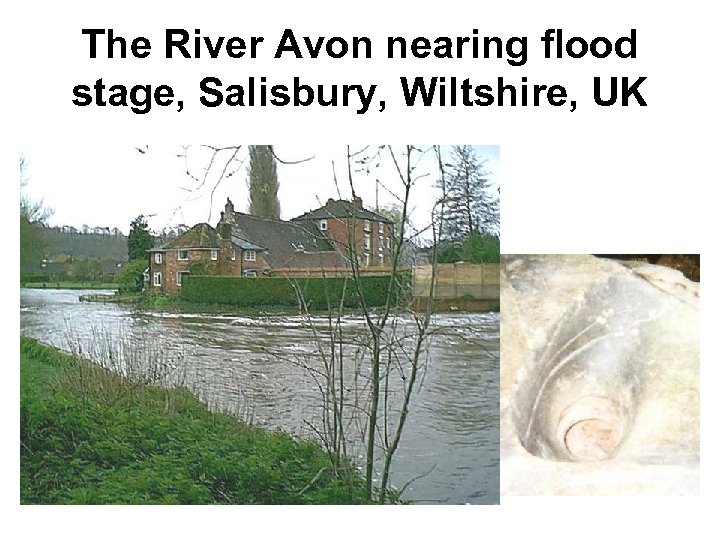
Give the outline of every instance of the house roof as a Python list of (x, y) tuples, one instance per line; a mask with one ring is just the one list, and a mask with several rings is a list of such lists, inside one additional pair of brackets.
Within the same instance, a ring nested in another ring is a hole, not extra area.
[(231, 237), (231, 242), (243, 250), (251, 250), (260, 251), (264, 249), (263, 247), (233, 235)]
[(317, 209), (305, 213), (292, 219), (291, 221), (314, 220), (322, 219), (355, 217), (356, 219), (371, 220), (392, 224), (391, 220), (377, 213), (355, 205), (352, 201), (329, 199), (325, 205)]
[(234, 211), (230, 220), (232, 227), (232, 239), (234, 244), (251, 246), (242, 249), (261, 249), (265, 251), (264, 256), (273, 267), (289, 266), (294, 267), (332, 266), (344, 265), (342, 255), (335, 253), (334, 247), (328, 238), (317, 229), (314, 224), (299, 222), (287, 222), (271, 220)]
[(175, 249), (216, 249), (220, 247), (219, 236), (216, 230), (208, 224), (204, 223), (198, 223), (186, 231), (176, 238), (159, 247), (153, 248), (147, 251), (163, 251)]

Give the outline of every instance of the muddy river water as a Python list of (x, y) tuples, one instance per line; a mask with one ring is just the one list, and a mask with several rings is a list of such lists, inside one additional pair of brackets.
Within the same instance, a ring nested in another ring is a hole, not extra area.
[[(21, 289), (21, 333), (67, 350), (74, 347), (90, 352), (101, 342), (132, 344), (160, 358), (182, 376), (184, 383), (212, 407), (227, 410), (257, 425), (284, 430), (300, 437), (315, 437), (312, 426), (319, 426), (322, 408), (317, 385), (306, 366), (318, 365), (318, 344), (326, 346), (329, 338), (323, 332), (323, 318), (282, 315), (265, 316), (177, 314), (141, 311), (114, 304), (79, 302), (79, 291)], [(407, 488), (402, 497), (420, 503), (471, 504), (497, 504), (499, 500), (499, 313), (446, 313), (433, 316), (427, 355), (423, 356), (422, 385), (411, 403), (411, 410), (393, 466), (391, 480), (397, 488), (418, 477)], [(363, 319), (350, 315), (342, 320), (344, 336), (350, 341), (363, 335)], [(345, 368), (360, 374), (367, 368), (367, 361), (348, 355)], [(363, 449), (358, 436), (348, 429), (352, 450), (358, 464), (362, 463)], [(400, 319), (397, 328), (412, 327), (411, 319)], [(314, 334), (311, 325), (320, 330)]]

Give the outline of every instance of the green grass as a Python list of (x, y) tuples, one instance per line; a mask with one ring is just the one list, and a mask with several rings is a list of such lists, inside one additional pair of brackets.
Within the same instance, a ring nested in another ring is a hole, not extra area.
[(80, 290), (87, 289), (118, 289), (118, 285), (114, 283), (90, 282), (84, 282), (64, 281), (56, 282), (52, 281), (47, 283), (35, 282), (21, 283), (22, 287), (27, 288), (68, 289), (76, 289)]
[(22, 336), (20, 343), (21, 356), (21, 503), (30, 504), (365, 504), (362, 478), (348, 465), (344, 473), (334, 474), (330, 461), (319, 445), (310, 441), (296, 441), (288, 435), (249, 426), (228, 415), (211, 412), (187, 390), (152, 387), (121, 378), (86, 361), (77, 359)]

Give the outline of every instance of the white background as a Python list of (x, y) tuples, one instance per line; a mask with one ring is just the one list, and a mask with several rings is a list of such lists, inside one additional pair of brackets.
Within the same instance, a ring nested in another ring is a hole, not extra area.
[[(501, 240), (503, 253), (702, 253), (702, 367), (702, 496), (679, 498), (503, 498), (501, 506), (425, 508), (161, 508), (18, 508), (18, 392), (17, 353), (18, 313), (16, 259), (10, 259), (2, 277), (6, 301), (3, 394), (8, 432), (3, 457), (3, 504), (11, 510), (13, 528), (27, 537), (126, 538), (128, 534), (159, 537), (280, 536), (363, 538), (367, 536), (513, 538), (523, 536), (696, 538), (715, 534), (718, 447), (717, 336), (717, 142), (717, 13), (712, 2), (458, 2), (384, 2), (230, 2), (35, 3), (3, 10), (2, 56), (3, 60), (3, 218), (6, 231), (17, 231), (17, 154), (26, 144), (55, 145), (72, 149), (147, 144), (232, 143), (334, 143), (500, 144), (502, 165)], [(204, 108), (197, 101), (199, 79), (212, 74), (231, 83), (253, 74), (284, 82), (296, 75), (313, 82), (377, 84), (388, 109), (361, 116), (340, 108)], [(563, 84), (579, 107), (573, 114), (563, 108), (403, 107), (398, 79), (402, 75), (454, 75), (493, 84), (497, 76), (546, 84)], [(482, 35), (530, 37), (527, 66), (511, 68), (504, 60), (384, 60), (384, 36), (433, 37), (469, 35), (477, 27)], [(92, 82), (100, 76), (108, 82), (171, 84), (186, 103), (183, 113), (159, 109), (143, 116), (119, 108), (75, 107), (71, 102), (73, 85)], [(253, 60), (166, 60), (161, 52), (165, 27), (200, 28), (206, 36), (265, 36), (260, 58)], [(569, 35), (620, 37), (637, 28), (637, 60), (544, 60), (539, 38), (547, 28), (562, 28)], [(272, 60), (274, 46), (286, 26), (299, 36), (368, 35), (374, 39), (372, 60)], [(142, 35), (151, 39), (155, 50), (149, 59), (89, 60), (86, 39), (79, 31), (86, 27), (113, 28), (124, 36)], [(640, 89), (649, 106), (601, 109), (591, 101), (594, 75), (648, 77)], [(114, 186), (105, 186), (109, 196), (115, 197)]]

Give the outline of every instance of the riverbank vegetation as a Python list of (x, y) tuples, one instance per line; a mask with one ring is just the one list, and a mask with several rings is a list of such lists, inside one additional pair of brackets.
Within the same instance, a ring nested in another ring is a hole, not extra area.
[(297, 441), (288, 435), (247, 425), (227, 414), (211, 412), (186, 389), (151, 386), (135, 378), (121, 377), (88, 361), (71, 356), (22, 336), (20, 341), (21, 361), (21, 502), (25, 504), (360, 504), (368, 501), (363, 480), (348, 462), (340, 471), (318, 444), (308, 441)]
[(82, 281), (46, 281), (42, 282), (34, 281), (30, 281), (26, 282), (21, 282), (21, 287), (28, 288), (55, 289), (93, 290), (117, 290), (119, 286), (115, 283), (107, 283), (92, 281), (80, 282)]

